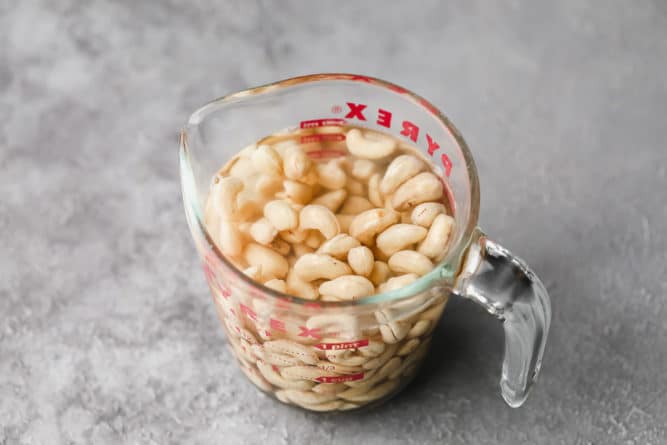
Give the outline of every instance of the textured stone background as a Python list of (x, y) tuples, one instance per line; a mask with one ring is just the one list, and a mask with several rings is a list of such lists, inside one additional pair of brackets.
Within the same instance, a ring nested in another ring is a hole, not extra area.
[[(446, 443), (666, 444), (667, 440), (667, 149), (665, 139), (667, 108), (667, 4), (663, 1), (512, 1), (344, 2), (280, 1), (0, 1), (0, 444), (130, 443), (363, 444)], [(247, 383), (232, 361), (208, 295), (183, 214), (177, 176), (176, 133), (191, 111), (207, 100), (238, 89), (299, 74), (329, 71), (357, 72), (386, 78), (428, 97), (454, 120), (474, 151), (481, 174), (483, 228), (526, 259), (549, 285), (554, 309), (551, 335), (540, 382), (523, 409), (506, 408), (497, 390), (502, 352), (502, 327), (467, 302), (452, 303), (438, 331), (435, 348), (418, 381), (388, 405), (362, 415), (316, 416), (275, 404)]]

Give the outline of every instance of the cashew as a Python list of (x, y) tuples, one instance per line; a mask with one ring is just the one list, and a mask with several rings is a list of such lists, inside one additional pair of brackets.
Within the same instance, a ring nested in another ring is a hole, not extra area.
[[(373, 269), (369, 277), (371, 281), (375, 286), (379, 286), (386, 281), (389, 277), (391, 273), (389, 267), (385, 262), (381, 261), (374, 261)], [(380, 287), (380, 291), (384, 292)]]
[(304, 242), (305, 245), (315, 250), (316, 249), (324, 242), (324, 238), (319, 232), (315, 231), (310, 231), (309, 235), (306, 238)]
[(360, 196), (364, 196), (364, 186), (362, 183), (351, 178), (348, 178), (347, 182), (346, 183), (345, 188), (349, 194), (350, 195)]
[(339, 189), (325, 193), (318, 197), (312, 200), (311, 204), (322, 205), (326, 207), (333, 212), (336, 212), (340, 207), (344, 201), (347, 196), (347, 191), (344, 189)]
[(355, 274), (368, 277), (372, 272), (374, 265), (374, 258), (373, 254), (369, 248), (365, 246), (358, 246), (350, 249), (347, 256), (347, 261)]
[(237, 221), (243, 221), (252, 220), (261, 215), (262, 211), (262, 203), (257, 200), (257, 195), (253, 193), (249, 189), (245, 189), (237, 195), (237, 211), (235, 219)]
[(396, 140), (383, 134), (370, 131), (364, 131), (363, 135), (359, 129), (350, 129), (346, 135), (346, 143), (350, 153), (364, 159), (380, 159), (393, 153), (396, 148)]
[(305, 254), (298, 259), (293, 268), (296, 274), (303, 280), (309, 282), (318, 279), (326, 279), (331, 280), (342, 275), (350, 274), (352, 270), (347, 264), (336, 259), (328, 255), (320, 254)]
[(411, 273), (406, 274), (391, 278), (384, 283), (379, 286), (379, 291), (383, 292), (387, 292), (406, 286), (411, 283), (417, 280), (419, 277), (417, 274)]
[(315, 352), (311, 348), (292, 341), (284, 340), (277, 340), (265, 342), (263, 346), (265, 350), (288, 355), (296, 358), (309, 365), (314, 365), (318, 363), (318, 358)]
[(407, 338), (411, 339), (422, 336), (430, 327), (432, 323), (428, 320), (423, 319), (417, 321), (413, 326), (408, 333)]
[(278, 279), (272, 279), (265, 282), (264, 285), (265, 286), (278, 292), (285, 293), (287, 292), (286, 284), (284, 280)]
[(259, 145), (252, 154), (252, 162), (256, 169), (262, 173), (271, 176), (278, 176), (282, 175), (282, 161), (277, 152), (267, 145)]
[(299, 215), (299, 230), (306, 230), (313, 229), (317, 230), (327, 239), (331, 239), (340, 232), (340, 226), (334, 214), (328, 208), (321, 205), (311, 205), (304, 206)]
[(380, 185), (381, 192), (386, 195), (392, 194), (398, 187), (409, 179), (414, 177), (426, 168), (426, 166), (423, 161), (412, 155), (402, 155), (393, 159), (391, 163), (389, 164)]
[[(394, 343), (386, 343), (386, 347), (384, 351), (379, 355), (363, 364), (363, 369), (369, 370), (378, 369), (385, 365), (394, 355), (398, 348), (398, 345)], [(352, 382), (347, 382), (348, 386), (359, 386), (359, 384)]]
[(302, 204), (307, 204), (311, 200), (313, 195), (313, 191), (312, 187), (300, 182), (288, 179), (288, 180), (283, 181), (284, 192), (281, 192), (276, 195), (278, 197), (283, 197), (295, 203)]
[(308, 231), (292, 230), (285, 231), (281, 231), (279, 234), (280, 238), (290, 243), (300, 243), (304, 242), (308, 235)]
[(435, 202), (428, 202), (417, 205), (412, 211), (411, 218), (412, 223), (428, 228), (430, 227), (437, 216), (442, 213), (446, 215), (446, 209), (443, 204)]
[(320, 394), (337, 394), (347, 389), (348, 388), (345, 384), (341, 383), (321, 383), (314, 386), (310, 391)]
[(359, 240), (347, 234), (341, 233), (328, 240), (318, 248), (317, 253), (330, 255), (341, 260), (346, 258), (350, 249), (360, 246)]
[(412, 326), (408, 323), (398, 321), (396, 322), (389, 322), (386, 324), (380, 326), (380, 331), (383, 339), (386, 343), (391, 344), (397, 343), (406, 337), (411, 327)]
[(402, 356), (403, 356), (407, 355), (411, 353), (417, 348), (421, 341), (417, 338), (413, 338), (404, 343), (402, 347), (397, 351), (397, 355)]
[(301, 148), (296, 146), (286, 148), (283, 158), (283, 169), (287, 178), (295, 180), (299, 180), (306, 175), (312, 165), (312, 161)]
[(348, 232), (352, 221), (355, 217), (357, 215), (350, 215), (336, 214), (336, 217), (339, 223), (341, 230), (341, 232)]
[(319, 179), (319, 184), (323, 186), (324, 188), (332, 190), (340, 189), (344, 187), (347, 179), (347, 176), (336, 160), (332, 160), (324, 164), (320, 163), (316, 164), (316, 167)]
[(391, 210), (385, 209), (372, 209), (361, 213), (354, 218), (351, 223), (349, 229), (349, 233), (364, 244), (371, 245), (376, 234), (393, 224), (397, 222), (399, 218), (399, 214)]
[(237, 196), (245, 186), (240, 179), (233, 177), (226, 177), (224, 178), (220, 178), (217, 183), (213, 184), (210, 192), (209, 201), (212, 205), (212, 209), (222, 220), (234, 220), (238, 209), (236, 200)]
[(271, 367), (273, 366), (262, 360), (257, 360), (256, 364), (258, 369), (264, 378), (270, 383), (284, 389), (291, 389), (308, 390), (314, 386), (314, 382), (303, 380), (290, 380), (283, 377)]
[[(328, 313), (311, 316), (306, 322), (306, 327), (311, 330), (317, 329), (322, 336), (332, 332), (338, 333), (341, 338), (346, 338), (355, 339), (360, 335), (359, 322), (358, 317), (349, 314), (335, 313)], [(341, 351), (326, 351), (327, 358), (331, 361), (330, 353), (335, 353)], [(356, 366), (356, 364), (350, 364), (350, 366)], [(366, 361), (364, 357), (362, 363)]]
[(294, 271), (294, 267), (293, 265), (288, 274), (286, 280), (286, 284), (288, 293), (307, 300), (316, 300), (319, 296), (317, 287), (301, 279)]
[(230, 257), (234, 257), (240, 255), (243, 249), (243, 239), (239, 231), (232, 222), (222, 221), (218, 230), (217, 241), (218, 246), (224, 255)]
[(254, 189), (259, 196), (263, 198), (268, 198), (273, 196), (277, 193), (282, 189), (282, 180), (278, 177), (273, 176), (259, 175), (256, 180), (254, 184)]
[(424, 254), (410, 250), (403, 250), (393, 254), (389, 259), (388, 264), (391, 270), (396, 273), (414, 273), (421, 276), (426, 274), (433, 269), (433, 264)]
[(364, 181), (368, 180), (377, 170), (377, 165), (372, 161), (365, 159), (357, 159), (352, 162), (351, 169), (351, 175), (357, 179)]
[(360, 348), (359, 349), (360, 354), (366, 357), (375, 357), (383, 353), (386, 348), (385, 343), (381, 342), (382, 341), (371, 340), (368, 345)]
[(369, 200), (374, 206), (379, 207), (384, 207), (384, 199), (380, 189), (381, 175), (378, 173), (374, 173), (370, 178), (368, 182), (368, 196)]
[(418, 252), (428, 257), (436, 259), (444, 254), (453, 227), (454, 221), (451, 216), (444, 214), (439, 214), (433, 222), (425, 238), (420, 244), (418, 248)]
[(283, 231), (295, 229), (298, 225), (298, 216), (296, 211), (291, 207), (289, 203), (283, 200), (274, 200), (268, 202), (264, 207), (263, 214), (278, 231)]
[(278, 231), (268, 219), (264, 217), (258, 220), (251, 225), (250, 230), (250, 236), (256, 241), (261, 244), (266, 245), (272, 242), (277, 235)]
[(344, 275), (329, 281), (325, 281), (319, 288), (319, 293), (323, 295), (332, 296), (340, 300), (350, 301), (351, 300), (356, 300), (373, 294), (375, 289), (372, 283), (365, 277), (354, 275)]
[(251, 265), (260, 267), (263, 279), (280, 278), (284, 278), (287, 274), (289, 267), (287, 261), (283, 256), (271, 249), (262, 245), (253, 243), (249, 243), (245, 248), (243, 252), (243, 256), (246, 262)]
[(261, 267), (259, 266), (251, 266), (243, 270), (243, 273), (250, 278), (254, 280), (259, 281), (261, 276)]
[(427, 234), (427, 230), (420, 226), (409, 224), (397, 224), (388, 228), (377, 237), (376, 242), (378, 248), (385, 254), (390, 256), (394, 253), (420, 241), (425, 238)]
[(372, 204), (365, 198), (361, 196), (354, 195), (349, 197), (348, 197), (343, 206), (340, 210), (340, 213), (345, 214), (358, 214), (364, 211), (374, 208), (373, 204)]
[(307, 405), (315, 405), (333, 401), (338, 397), (334, 394), (320, 394), (310, 391), (288, 390), (283, 390), (283, 394), (291, 401), (300, 405), (302, 404)]
[(440, 199), (443, 194), (443, 186), (439, 179), (433, 173), (427, 172), (423, 172), (409, 179), (397, 188), (391, 199), (391, 204), (393, 208), (400, 211), (407, 210), (421, 203), (429, 201), (434, 201)]

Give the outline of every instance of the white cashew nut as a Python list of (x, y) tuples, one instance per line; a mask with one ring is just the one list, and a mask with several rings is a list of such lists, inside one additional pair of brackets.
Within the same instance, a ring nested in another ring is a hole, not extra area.
[(306, 175), (312, 165), (312, 162), (306, 153), (298, 146), (291, 146), (286, 149), (283, 158), (283, 169), (287, 178), (295, 180), (299, 180)]
[(367, 246), (358, 246), (350, 249), (347, 255), (347, 261), (355, 274), (367, 277), (369, 277), (374, 267), (374, 257), (372, 252)]
[(287, 292), (287, 289), (285, 281), (280, 279), (272, 279), (265, 282), (264, 285), (265, 286), (269, 288), (278, 292), (285, 293)]
[(284, 278), (287, 274), (289, 267), (287, 260), (281, 255), (275, 251), (265, 246), (254, 243), (249, 243), (245, 248), (243, 252), (244, 259), (250, 266), (257, 266), (261, 268), (261, 274), (264, 279), (279, 278)]
[(439, 179), (433, 173), (427, 172), (423, 172), (407, 180), (398, 187), (391, 199), (391, 204), (393, 208), (400, 211), (407, 210), (421, 203), (429, 201), (434, 201), (440, 199), (443, 194), (443, 186)]
[(327, 239), (331, 239), (340, 232), (340, 227), (338, 221), (332, 211), (321, 205), (311, 205), (313, 204), (305, 206), (300, 212), (299, 217), (299, 230), (307, 230), (312, 229), (317, 230)]
[(425, 238), (427, 234), (427, 230), (421, 226), (410, 224), (401, 224), (392, 225), (376, 237), (376, 246), (386, 255), (390, 256), (397, 252), (406, 248), (411, 245), (420, 241)]
[(413, 273), (421, 276), (426, 274), (433, 269), (433, 264), (429, 258), (418, 252), (410, 250), (403, 250), (393, 254), (389, 259), (388, 264), (391, 270), (396, 273), (405, 273), (403, 274)]
[(384, 199), (380, 189), (381, 179), (381, 175), (378, 173), (374, 173), (370, 178), (368, 182), (368, 199), (374, 206), (379, 207), (384, 207)]
[(281, 200), (274, 200), (268, 202), (264, 207), (263, 213), (265, 218), (279, 231), (283, 231), (295, 229), (298, 225), (298, 217), (297, 213), (288, 202)]
[(319, 286), (319, 294), (330, 296), (344, 301), (356, 300), (373, 294), (375, 289), (372, 283), (367, 278), (356, 275), (343, 275), (330, 281), (326, 281)]
[(392, 154), (397, 146), (396, 140), (383, 134), (370, 131), (366, 131), (362, 134), (361, 130), (357, 129), (350, 129), (346, 135), (346, 142), (349, 152), (354, 155), (364, 159), (380, 159)]
[(420, 244), (418, 248), (418, 252), (428, 257), (436, 259), (444, 254), (454, 224), (454, 220), (451, 216), (444, 214), (439, 214), (433, 222), (425, 238)]
[(306, 204), (312, 199), (313, 191), (312, 187), (300, 182), (288, 179), (283, 182), (284, 191), (277, 194), (276, 196), (284, 198), (298, 204)]
[[(381, 286), (389, 277), (391, 273), (389, 267), (384, 261), (374, 261), (373, 269), (369, 278), (375, 286)], [(380, 287), (380, 291), (384, 292), (384, 290)]]
[(266, 245), (272, 242), (278, 233), (278, 231), (271, 222), (267, 218), (263, 217), (253, 223), (250, 227), (250, 236), (256, 241), (261, 244)]
[(398, 213), (388, 209), (372, 209), (361, 213), (354, 218), (351, 223), (349, 229), (349, 233), (365, 245), (372, 245), (375, 235), (398, 221), (400, 217)]
[(345, 200), (347, 196), (347, 191), (344, 189), (339, 189), (337, 190), (331, 191), (323, 194), (312, 201), (311, 204), (322, 205), (328, 208), (333, 212), (337, 211)]
[(302, 280), (310, 282), (319, 279), (326, 279), (331, 280), (340, 276), (349, 274), (353, 271), (347, 264), (328, 255), (320, 254), (306, 254), (300, 257), (294, 265), (293, 270)]
[(347, 176), (340, 166), (339, 162), (335, 160), (331, 160), (325, 164), (317, 163), (316, 167), (319, 179), (319, 184), (327, 189), (334, 190), (343, 188), (346, 184)]
[(317, 253), (330, 255), (341, 260), (347, 257), (349, 251), (353, 248), (360, 246), (360, 242), (355, 238), (347, 234), (341, 233), (328, 240), (318, 248)]
[(437, 216), (442, 213), (446, 215), (446, 209), (443, 204), (435, 202), (428, 202), (417, 205), (411, 213), (411, 220), (413, 224), (416, 224), (426, 228), (430, 227)]
[(380, 189), (383, 194), (388, 195), (392, 193), (407, 180), (415, 176), (427, 167), (423, 161), (412, 155), (401, 155), (392, 160), (385, 173), (380, 185)]
[(259, 145), (252, 154), (252, 162), (256, 169), (262, 173), (271, 176), (278, 176), (282, 175), (282, 161), (277, 152), (267, 145)]

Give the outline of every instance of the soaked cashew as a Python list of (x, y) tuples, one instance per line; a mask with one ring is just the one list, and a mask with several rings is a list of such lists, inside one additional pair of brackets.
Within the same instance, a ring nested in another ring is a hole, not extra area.
[(263, 213), (265, 218), (279, 231), (283, 231), (295, 229), (298, 225), (298, 214), (289, 203), (283, 200), (274, 200), (268, 202), (264, 207)]
[[(340, 228), (338, 221), (332, 211), (321, 205), (311, 205), (304, 206), (299, 215), (299, 230), (307, 230), (312, 229), (317, 230), (328, 240), (339, 234)], [(314, 248), (318, 246), (310, 246)]]
[(385, 262), (381, 261), (374, 261), (373, 269), (369, 278), (375, 286), (380, 286), (387, 281), (391, 273), (389, 266)]
[(375, 235), (398, 221), (400, 217), (398, 213), (388, 209), (372, 209), (361, 213), (354, 218), (351, 223), (349, 229), (349, 233), (364, 244), (369, 245), (373, 243)]
[(324, 164), (316, 164), (316, 167), (319, 179), (319, 184), (327, 189), (334, 190), (343, 188), (346, 184), (347, 176), (336, 160), (332, 160)]
[(391, 256), (396, 252), (404, 249), (420, 241), (425, 238), (427, 234), (427, 230), (421, 226), (410, 224), (401, 224), (392, 225), (377, 236), (376, 243), (377, 247), (386, 255)]
[(367, 246), (358, 246), (350, 249), (347, 255), (347, 261), (355, 274), (367, 277), (370, 275), (373, 270), (374, 264), (374, 257), (372, 252)]
[(380, 190), (381, 176), (379, 173), (374, 173), (370, 178), (368, 182), (368, 199), (374, 206), (379, 207), (384, 207), (384, 199), (382, 194)]
[(402, 275), (391, 278), (384, 283), (379, 286), (379, 290), (382, 292), (387, 292), (404, 287), (413, 282), (417, 280), (420, 277), (414, 273), (408, 273), (403, 275)]
[(414, 177), (426, 168), (426, 166), (423, 161), (412, 155), (402, 155), (393, 159), (391, 163), (389, 164), (380, 185), (381, 192), (386, 195), (392, 194), (397, 188), (409, 179)]
[(413, 273), (421, 276), (426, 274), (433, 269), (433, 264), (429, 259), (429, 258), (422, 254), (411, 250), (403, 250), (393, 254), (389, 259), (388, 264), (391, 270), (396, 273)]
[(323, 242), (324, 241), (324, 237), (319, 233), (315, 231), (310, 231), (309, 235), (308, 235), (304, 241), (304, 244), (309, 247), (313, 249), (317, 249)]
[(428, 202), (417, 205), (413, 210), (411, 216), (411, 220), (413, 224), (416, 224), (426, 228), (430, 227), (437, 216), (442, 213), (446, 213), (446, 209), (444, 205), (436, 202)]
[(418, 252), (431, 258), (438, 258), (445, 253), (445, 249), (447, 245), (454, 222), (453, 218), (451, 216), (444, 214), (439, 214), (433, 222), (425, 238), (420, 244), (418, 248)]
[(213, 211), (223, 220), (234, 220), (238, 209), (236, 199), (238, 194), (243, 190), (244, 186), (243, 182), (239, 179), (234, 177), (220, 178), (218, 182), (213, 185), (210, 192), (209, 202), (211, 202)]
[(337, 211), (345, 200), (347, 196), (347, 191), (344, 189), (339, 189), (325, 193), (318, 197), (312, 200), (311, 204), (322, 205), (326, 207), (333, 212)]
[(284, 278), (287, 274), (289, 267), (287, 261), (282, 255), (267, 247), (254, 243), (249, 243), (245, 248), (243, 252), (243, 256), (246, 262), (252, 266), (257, 266), (261, 268), (261, 274), (265, 279), (278, 278)]
[(298, 147), (293, 146), (286, 149), (283, 158), (283, 169), (286, 177), (295, 180), (299, 180), (307, 174), (312, 165), (312, 162), (308, 156)]
[(319, 294), (330, 296), (345, 301), (356, 300), (373, 294), (375, 289), (372, 283), (367, 278), (356, 275), (344, 275), (329, 281), (327, 281), (320, 285), (319, 290)]
[(277, 340), (265, 342), (263, 346), (265, 350), (291, 356), (301, 360), (304, 364), (314, 365), (318, 363), (318, 357), (312, 349), (298, 343), (286, 340)]
[(298, 259), (293, 268), (296, 274), (303, 280), (309, 282), (318, 279), (326, 279), (331, 280), (343, 275), (351, 274), (352, 270), (347, 264), (329, 255), (321, 254), (305, 254)]
[(293, 265), (286, 278), (287, 291), (291, 294), (307, 300), (315, 300), (319, 297), (319, 293), (317, 287), (302, 279), (297, 275)]
[(364, 159), (380, 159), (388, 156), (392, 154), (396, 148), (397, 144), (393, 138), (386, 136), (382, 134), (366, 130), (363, 134), (359, 129), (352, 129), (347, 132), (346, 137), (346, 143), (350, 153)]
[(313, 191), (312, 187), (300, 182), (288, 179), (288, 180), (283, 181), (284, 192), (279, 192), (276, 196), (280, 197), (284, 197), (292, 202), (299, 204), (306, 204), (311, 200), (313, 195)]
[(292, 245), (293, 250), (296, 257), (297, 258), (305, 254), (314, 252), (314, 249), (304, 244), (300, 243), (297, 243)]
[(348, 197), (340, 210), (340, 214), (353, 214), (355, 215), (370, 209), (374, 208), (373, 204), (365, 198), (361, 196), (353, 195)]
[(433, 173), (427, 172), (423, 172), (409, 179), (397, 188), (391, 199), (391, 204), (393, 208), (400, 211), (407, 210), (421, 203), (429, 201), (434, 201), (440, 199), (443, 194), (443, 186), (439, 179)]
[(378, 168), (376, 163), (372, 161), (365, 159), (357, 159), (352, 162), (351, 169), (351, 175), (359, 180), (366, 181), (376, 172)]
[(360, 242), (355, 238), (347, 234), (341, 233), (326, 241), (318, 248), (317, 253), (330, 255), (341, 260), (347, 258), (348, 252), (353, 248), (360, 246)]
[(272, 279), (265, 282), (264, 285), (265, 286), (274, 290), (278, 292), (285, 293), (287, 292), (287, 289), (285, 281), (280, 279)]
[(336, 214), (336, 217), (339, 223), (340, 229), (341, 227), (341, 232), (349, 232), (349, 228), (353, 219), (355, 218), (355, 215)]
[(243, 249), (243, 239), (240, 232), (234, 225), (234, 223), (223, 221), (220, 225), (218, 235), (218, 242), (221, 252), (227, 256), (234, 257), (240, 255)]
[(267, 145), (259, 145), (252, 154), (252, 163), (257, 170), (266, 175), (273, 176), (278, 176), (282, 175), (282, 161), (277, 152)]
[(278, 233), (278, 231), (274, 225), (265, 217), (258, 220), (251, 225), (250, 230), (250, 234), (253, 239), (259, 243), (266, 245), (272, 242)]

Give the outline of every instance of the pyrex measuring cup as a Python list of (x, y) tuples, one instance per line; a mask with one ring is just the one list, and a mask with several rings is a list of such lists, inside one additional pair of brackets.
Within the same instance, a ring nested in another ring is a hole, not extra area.
[[(472, 299), (503, 323), (505, 334), (505, 353), (500, 384), (502, 396), (512, 408), (522, 405), (539, 372), (550, 322), (550, 301), (544, 286), (524, 262), (490, 239), (478, 229), (479, 187), (475, 165), (465, 141), (448, 119), (426, 100), (394, 84), (364, 76), (344, 74), (323, 74), (299, 77), (236, 93), (209, 103), (192, 114), (180, 138), (180, 172), (186, 214), (218, 312), (234, 354), (247, 377), (262, 390), (287, 403), (316, 411), (350, 410), (388, 399), (410, 381), (428, 352), (431, 336), (450, 295)], [(390, 134), (421, 149), (435, 164), (447, 187), (456, 224), (447, 255), (430, 273), (402, 288), (350, 302), (313, 302), (282, 294), (250, 280), (227, 260), (217, 248), (204, 223), (203, 210), (212, 177), (240, 149), (282, 129), (314, 128), (304, 143), (343, 139), (345, 134), (327, 130), (347, 123)]]

